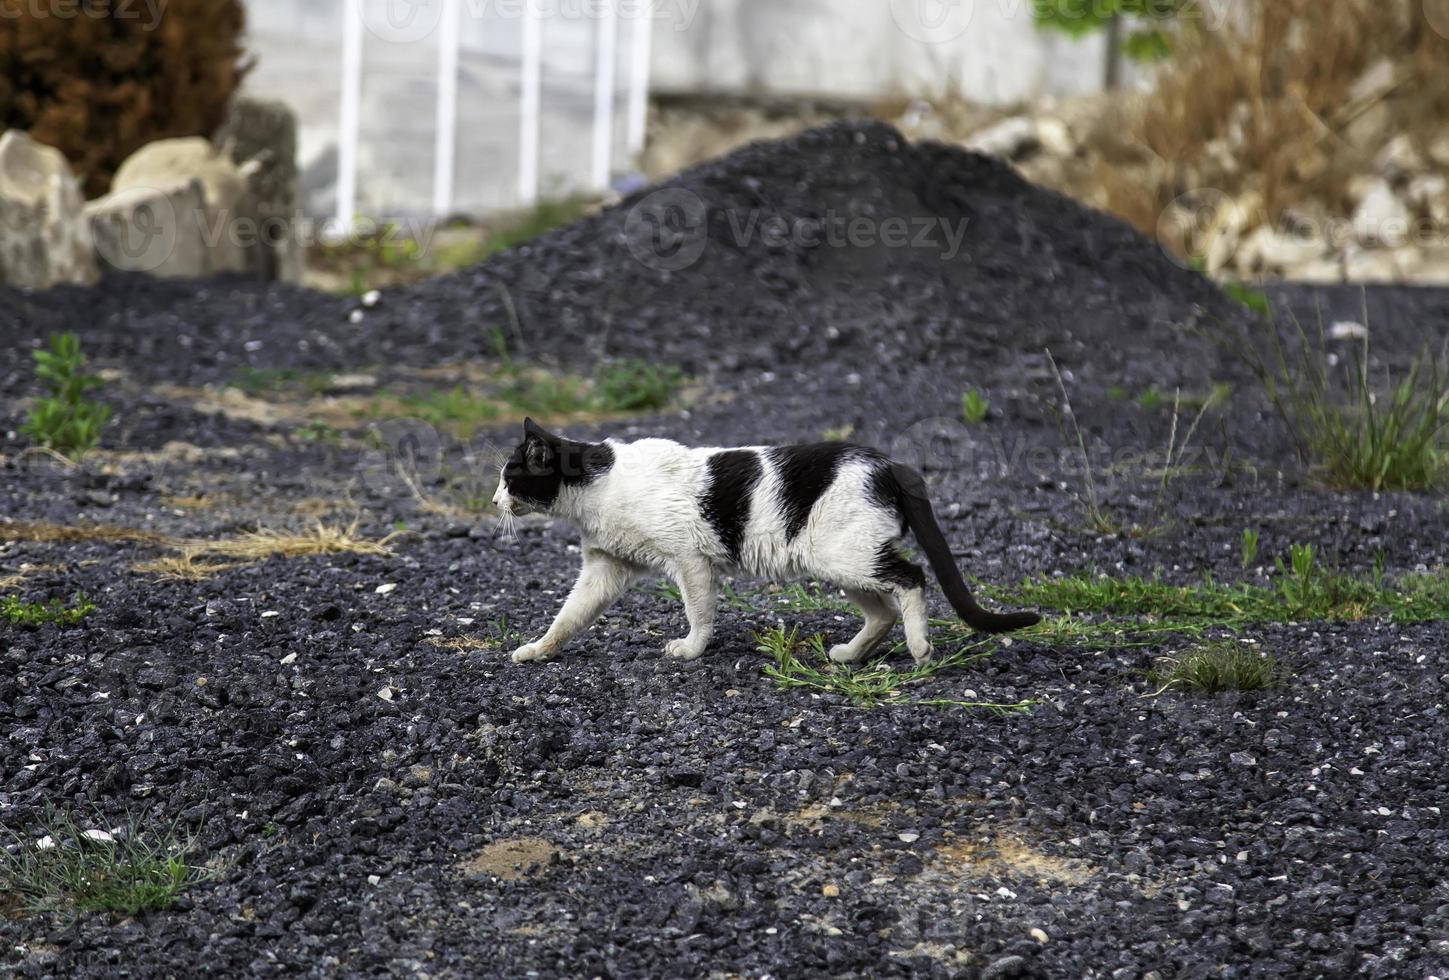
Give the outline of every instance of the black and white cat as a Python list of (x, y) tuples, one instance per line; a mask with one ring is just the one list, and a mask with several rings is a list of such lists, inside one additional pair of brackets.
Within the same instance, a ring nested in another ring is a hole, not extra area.
[(958, 571), (918, 473), (870, 448), (839, 442), (777, 447), (691, 448), (666, 439), (581, 443), (551, 434), (529, 419), (524, 422), (524, 437), (505, 464), (493, 502), (505, 516), (542, 511), (568, 520), (581, 528), (583, 563), (579, 579), (546, 634), (512, 652), (514, 662), (547, 659), (599, 616), (645, 571), (661, 572), (678, 584), (690, 627), (688, 635), (665, 644), (666, 655), (690, 661), (706, 650), (714, 627), (719, 575), (734, 571), (771, 580), (813, 578), (838, 585), (864, 612), (864, 625), (853, 639), (830, 650), (829, 657), (839, 663), (856, 663), (875, 649), (901, 617), (909, 651), (918, 663), (931, 657), (923, 570), (899, 554), (907, 530), (914, 533), (954, 610), (972, 629), (999, 633), (1038, 623), (1036, 613), (995, 614), (979, 607)]

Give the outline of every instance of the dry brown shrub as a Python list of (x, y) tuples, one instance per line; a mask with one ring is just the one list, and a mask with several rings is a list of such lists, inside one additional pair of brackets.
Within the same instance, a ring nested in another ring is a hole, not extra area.
[[(1104, 146), (1095, 172), (1107, 208), (1150, 232), (1165, 207), (1189, 189), (1214, 188), (1241, 200), (1246, 194), (1264, 222), (1277, 223), (1288, 208), (1314, 200), (1336, 215), (1349, 211), (1348, 181), (1371, 170), (1385, 133), (1408, 132), (1420, 145), (1445, 131), (1444, 120), (1449, 117), (1449, 41), (1426, 23), (1420, 0), (1248, 0), (1236, 8), (1237, 16), (1208, 30), (1207, 21), (1185, 20), (1174, 57), (1162, 68), (1152, 93), (1135, 99), (1122, 110), (1119, 143)], [(1391, 85), (1358, 98), (1354, 87), (1371, 68), (1386, 60), (1394, 67)]]

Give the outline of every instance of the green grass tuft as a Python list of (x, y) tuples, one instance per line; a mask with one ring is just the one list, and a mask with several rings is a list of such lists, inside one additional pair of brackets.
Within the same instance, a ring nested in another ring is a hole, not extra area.
[(824, 633), (802, 637), (797, 626), (788, 630), (778, 625), (755, 636), (759, 649), (773, 657), (773, 662), (765, 667), (765, 672), (782, 690), (807, 689), (836, 694), (864, 707), (897, 704), (912, 704), (981, 709), (1002, 715), (1027, 711), (1035, 702), (1029, 700), (1012, 703), (1000, 703), (944, 698), (913, 699), (906, 696), (905, 689), (929, 679), (942, 671), (968, 667), (991, 655), (996, 646), (992, 640), (981, 640), (964, 646), (953, 653), (899, 672), (886, 663), (885, 656), (860, 667), (835, 664), (827, 658)]
[(0, 889), (17, 897), (21, 906), (31, 911), (50, 911), (68, 908), (83, 912), (114, 912), (130, 916), (170, 908), (182, 892), (205, 876), (203, 870), (189, 863), (193, 842), (173, 825), (158, 832), (142, 832), (145, 820), (130, 820), (113, 838), (108, 832), (83, 830), (69, 814), (53, 813), (48, 816), (43, 837), (32, 839), (10, 831), (0, 835)]
[(1323, 474), (1328, 484), (1351, 489), (1425, 491), (1449, 484), (1449, 381), (1438, 357), (1427, 347), (1397, 379), (1385, 368), (1376, 380), (1371, 368), (1367, 335), (1354, 353), (1341, 358), (1330, 350), (1321, 327), (1315, 343), (1296, 321), (1296, 349), (1292, 354), (1276, 328), (1270, 332), (1270, 353), (1265, 357), (1246, 344), (1246, 356), (1275, 409), (1295, 441), (1301, 460)]
[(1275, 658), (1269, 654), (1255, 651), (1236, 640), (1222, 640), (1197, 645), (1180, 656), (1161, 658), (1148, 676), (1148, 682), (1160, 691), (1173, 688), (1204, 693), (1257, 690), (1274, 686), (1282, 681), (1283, 672)]
[(481, 428), (506, 418), (529, 414), (544, 419), (591, 414), (625, 414), (664, 409), (672, 402), (684, 378), (677, 368), (631, 360), (604, 364), (596, 372), (592, 381), (578, 376), (517, 367), (510, 360), (503, 364), (495, 377), (474, 388), (433, 389), (394, 396), (381, 396), (365, 413), (380, 417), (400, 411), (468, 439)]
[(48, 625), (75, 625), (95, 610), (96, 606), (85, 598), (84, 594), (78, 593), (75, 598), (75, 606), (67, 607), (60, 599), (54, 599), (47, 603), (28, 603), (11, 594), (0, 600), (0, 614), (12, 624), (33, 627)]
[(1049, 607), (1075, 613), (1099, 613), (1151, 617), (1171, 621), (1196, 621), (1226, 625), (1260, 622), (1354, 621), (1381, 615), (1403, 622), (1449, 619), (1449, 591), (1443, 572), (1406, 576), (1394, 585), (1384, 583), (1377, 572), (1372, 579), (1359, 578), (1321, 566), (1311, 546), (1293, 546), (1288, 562), (1277, 559), (1278, 576), (1271, 586), (1219, 583), (1209, 578), (1196, 585), (1176, 586), (1157, 579), (1134, 576), (1119, 578), (1082, 574), (1026, 581), (1015, 590), (990, 589), (990, 593), (1009, 603)]

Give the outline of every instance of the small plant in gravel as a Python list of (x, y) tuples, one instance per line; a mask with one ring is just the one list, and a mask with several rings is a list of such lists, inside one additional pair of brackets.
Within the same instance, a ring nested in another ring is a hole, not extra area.
[[(759, 649), (774, 658), (764, 671), (782, 690), (807, 689), (836, 694), (865, 707), (894, 704), (910, 704), (983, 709), (998, 714), (1026, 712), (1035, 702), (1029, 700), (1011, 703), (1001, 703), (945, 698), (909, 699), (904, 689), (930, 679), (944, 670), (968, 667), (991, 655), (995, 648), (994, 640), (982, 640), (966, 645), (949, 655), (899, 671), (890, 666), (884, 657), (857, 668), (835, 664), (827, 658), (824, 634), (818, 633), (803, 638), (796, 626), (787, 631), (781, 624), (754, 635)], [(900, 653), (893, 649), (887, 656)]]
[(1354, 489), (1423, 491), (1443, 486), (1449, 479), (1449, 374), (1445, 370), (1445, 356), (1426, 348), (1397, 379), (1387, 368), (1376, 379), (1371, 369), (1367, 332), (1354, 353), (1342, 358), (1330, 349), (1321, 324), (1316, 341), (1295, 321), (1296, 335), (1286, 342), (1276, 327), (1269, 333), (1269, 352), (1265, 356), (1246, 343), (1242, 348), (1275, 410), (1288, 429), (1305, 464), (1320, 471), (1331, 485)]
[(1258, 552), (1260, 537), (1260, 532), (1256, 529), (1244, 528), (1241, 535), (1240, 548), (1241, 566), (1245, 569), (1249, 568), (1256, 560)]
[(41, 445), (74, 459), (99, 444), (102, 429), (111, 416), (111, 407), (87, 398), (88, 393), (102, 386), (101, 378), (84, 373), (85, 360), (78, 337), (71, 332), (49, 335), (49, 348), (33, 351), (37, 375), (50, 393), (36, 402), (20, 430)]
[(990, 405), (988, 401), (978, 390), (973, 388), (965, 393), (962, 397), (962, 414), (964, 422), (974, 425), (984, 423), (988, 418), (990, 411)]
[(47, 603), (25, 602), (13, 594), (0, 599), (0, 615), (12, 624), (33, 627), (48, 625), (72, 626), (77, 624), (96, 609), (95, 605), (86, 599), (85, 594), (77, 593), (73, 606), (66, 606), (60, 599), (52, 599)]
[(1279, 574), (1276, 584), (1278, 595), (1289, 616), (1299, 619), (1360, 619), (1370, 614), (1374, 608), (1384, 604), (1383, 590), (1378, 585), (1381, 575), (1376, 574), (1374, 582), (1362, 581), (1324, 567), (1317, 560), (1315, 550), (1311, 544), (1291, 546), (1289, 560), (1286, 564), (1280, 556), (1274, 560)]
[(34, 912), (70, 909), (81, 912), (114, 912), (130, 916), (170, 908), (184, 890), (204, 877), (204, 871), (188, 862), (194, 843), (174, 825), (155, 831), (141, 829), (148, 824), (142, 820), (127, 820), (127, 827), (113, 831), (82, 829), (71, 815), (51, 812), (46, 819), (43, 836), (31, 839), (12, 831), (0, 834), (0, 889), (17, 896), (22, 907)]
[(1220, 640), (1197, 645), (1179, 656), (1161, 658), (1148, 676), (1149, 683), (1157, 689), (1157, 693), (1173, 688), (1204, 693), (1257, 690), (1273, 686), (1281, 682), (1283, 672), (1275, 658), (1268, 653), (1256, 651), (1238, 640)]

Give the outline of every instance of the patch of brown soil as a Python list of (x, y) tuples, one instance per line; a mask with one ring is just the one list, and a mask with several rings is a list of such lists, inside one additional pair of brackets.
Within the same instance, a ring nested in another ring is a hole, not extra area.
[(1037, 849), (1022, 838), (1003, 836), (991, 841), (961, 841), (939, 847), (936, 852), (938, 859), (949, 870), (973, 876), (996, 878), (1015, 876), (1049, 883), (1073, 886), (1082, 885), (1098, 872), (1092, 865), (1082, 860), (1051, 855)]
[(559, 850), (552, 843), (542, 838), (529, 837), (499, 839), (484, 847), (477, 855), (460, 863), (459, 868), (471, 876), (490, 876), (509, 881), (518, 880), (541, 870)]

